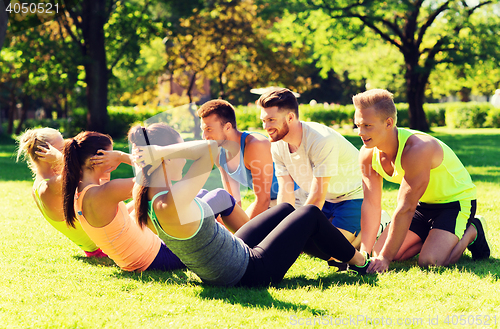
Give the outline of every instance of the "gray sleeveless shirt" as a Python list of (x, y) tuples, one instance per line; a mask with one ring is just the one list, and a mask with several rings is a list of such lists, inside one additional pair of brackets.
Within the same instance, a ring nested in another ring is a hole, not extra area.
[(248, 246), (239, 238), (235, 236), (219, 223), (215, 220), (212, 209), (201, 199), (195, 198), (195, 201), (201, 209), (202, 217), (199, 228), (193, 236), (183, 239), (173, 237), (164, 232), (157, 218), (152, 205), (154, 200), (160, 195), (168, 193), (168, 191), (158, 193), (154, 196), (153, 200), (149, 202), (149, 215), (160, 237), (171, 251), (192, 271), (198, 275), (202, 281), (212, 285), (225, 286), (232, 286), (238, 283), (246, 271), (249, 260), (249, 253)]

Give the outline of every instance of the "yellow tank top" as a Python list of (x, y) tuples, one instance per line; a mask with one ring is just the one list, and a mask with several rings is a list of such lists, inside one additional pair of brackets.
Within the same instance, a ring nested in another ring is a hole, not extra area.
[[(431, 169), (429, 183), (426, 190), (419, 201), (426, 203), (434, 203), (438, 204), (464, 200), (471, 200), (476, 199), (476, 188), (471, 179), (469, 174), (454, 152), (445, 144), (438, 140), (443, 150), (443, 161), (438, 167)], [(399, 184), (401, 183), (405, 173), (401, 165), (401, 155), (408, 139), (411, 135), (416, 134), (428, 135), (424, 133), (407, 129), (398, 128), (398, 150), (395, 162), (395, 167), (392, 176), (389, 176), (384, 170), (381, 164), (379, 150), (374, 148), (372, 160), (372, 166), (375, 171), (388, 181)]]
[[(41, 200), (39, 192), (40, 187), (43, 182), (43, 179), (34, 189), (34, 198), (37, 205), (43, 216), (47, 221), (51, 225), (57, 230), (63, 234), (83, 250), (87, 252), (92, 252), (97, 250), (98, 248), (96, 245), (89, 237), (78, 222), (75, 222), (75, 228), (69, 227), (65, 221), (56, 221), (52, 219), (46, 214), (45, 210), (45, 206)], [(48, 182), (48, 179), (44, 180)]]
[(76, 193), (74, 204), (76, 217), (85, 231), (103, 252), (107, 254), (119, 267), (126, 271), (144, 271), (149, 267), (156, 257), (161, 247), (161, 239), (156, 235), (147, 227), (141, 228), (129, 214), (124, 201), (119, 202), (116, 216), (110, 223), (103, 227), (97, 228), (89, 224), (82, 212), (82, 205), (84, 196), (89, 189), (98, 185), (89, 185), (83, 189), (82, 193)]

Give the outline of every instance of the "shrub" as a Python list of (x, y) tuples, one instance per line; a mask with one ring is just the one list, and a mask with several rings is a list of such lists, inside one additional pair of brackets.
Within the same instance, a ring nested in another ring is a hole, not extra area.
[(445, 112), (446, 120), (446, 125), (451, 128), (480, 128), (484, 126), (488, 112), (488, 110), (493, 106), (489, 103), (485, 103), (469, 102), (467, 103), (449, 103), (446, 107), (446, 114)]
[[(494, 107), (489, 103), (480, 103), (474, 102), (462, 103), (449, 103), (424, 104), (424, 109), (429, 126), (447, 126), (453, 128), (476, 128), (485, 127), (500, 128), (500, 109)], [(112, 137), (124, 138), (130, 127), (139, 122), (143, 122), (160, 113), (165, 113), (164, 119), (173, 127), (180, 132), (188, 132), (193, 130), (193, 119), (186, 107), (122, 107), (108, 106), (109, 122), (107, 131)], [(354, 105), (320, 104), (315, 105), (304, 104), (300, 106), (300, 120), (318, 122), (328, 126), (339, 125), (353, 125), (354, 111)], [(73, 136), (86, 129), (86, 122), (87, 110), (82, 108), (77, 108), (72, 111), (70, 119), (29, 119), (25, 121), (24, 128), (43, 127), (51, 127), (59, 130), (67, 137)], [(260, 118), (260, 110), (255, 106), (235, 106), (237, 123), (240, 130), (261, 129), (262, 125)], [(396, 107), (398, 111), (398, 127), (409, 127), (409, 106), (405, 103), (397, 103)]]
[(262, 122), (260, 119), (260, 110), (255, 106), (236, 106), (235, 109), (236, 120), (239, 131), (240, 130), (258, 129), (262, 127)]
[(495, 128), (500, 128), (500, 108), (496, 108), (492, 106), (488, 111), (487, 116), (485, 120), (484, 127)]

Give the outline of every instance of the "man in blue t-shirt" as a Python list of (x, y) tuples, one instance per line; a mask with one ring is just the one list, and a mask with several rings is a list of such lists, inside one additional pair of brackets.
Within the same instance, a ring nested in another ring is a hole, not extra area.
[(272, 145), (263, 134), (242, 132), (237, 129), (234, 107), (225, 100), (211, 100), (200, 107), (197, 112), (201, 120), (201, 128), (203, 132), (203, 139), (210, 140), (217, 140), (219, 144), (219, 153), (215, 161), (221, 173), (223, 186), (241, 205), (240, 184), (253, 190), (255, 194), (255, 200), (245, 211), (251, 219), (269, 208), (272, 200), (276, 199), (278, 190), (278, 183), (274, 171), (274, 167), (270, 149)]

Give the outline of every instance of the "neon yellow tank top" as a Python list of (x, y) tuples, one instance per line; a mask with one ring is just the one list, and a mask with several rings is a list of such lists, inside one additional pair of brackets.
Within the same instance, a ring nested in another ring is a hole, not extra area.
[[(438, 167), (431, 169), (429, 183), (426, 190), (420, 200), (425, 203), (447, 203), (455, 201), (476, 199), (476, 188), (471, 179), (469, 174), (454, 152), (445, 144), (442, 141), (438, 140), (443, 150), (443, 161)], [(398, 148), (393, 175), (389, 176), (384, 170), (381, 164), (379, 150), (374, 148), (372, 160), (372, 168), (385, 179), (390, 182), (401, 184), (403, 178), (405, 173), (401, 165), (401, 154), (409, 137), (414, 134), (428, 135), (421, 132), (402, 128), (398, 128), (398, 139), (399, 143)]]
[[(92, 252), (98, 249), (97, 245), (90, 239), (83, 229), (78, 221), (75, 221), (75, 228), (69, 227), (65, 221), (56, 221), (51, 219), (46, 213), (44, 209), (44, 205), (41, 200), (39, 193), (40, 186), (43, 182), (43, 179), (34, 190), (35, 202), (40, 210), (44, 218), (57, 230), (63, 234), (83, 250), (87, 252)], [(45, 179), (46, 182), (50, 179)]]

